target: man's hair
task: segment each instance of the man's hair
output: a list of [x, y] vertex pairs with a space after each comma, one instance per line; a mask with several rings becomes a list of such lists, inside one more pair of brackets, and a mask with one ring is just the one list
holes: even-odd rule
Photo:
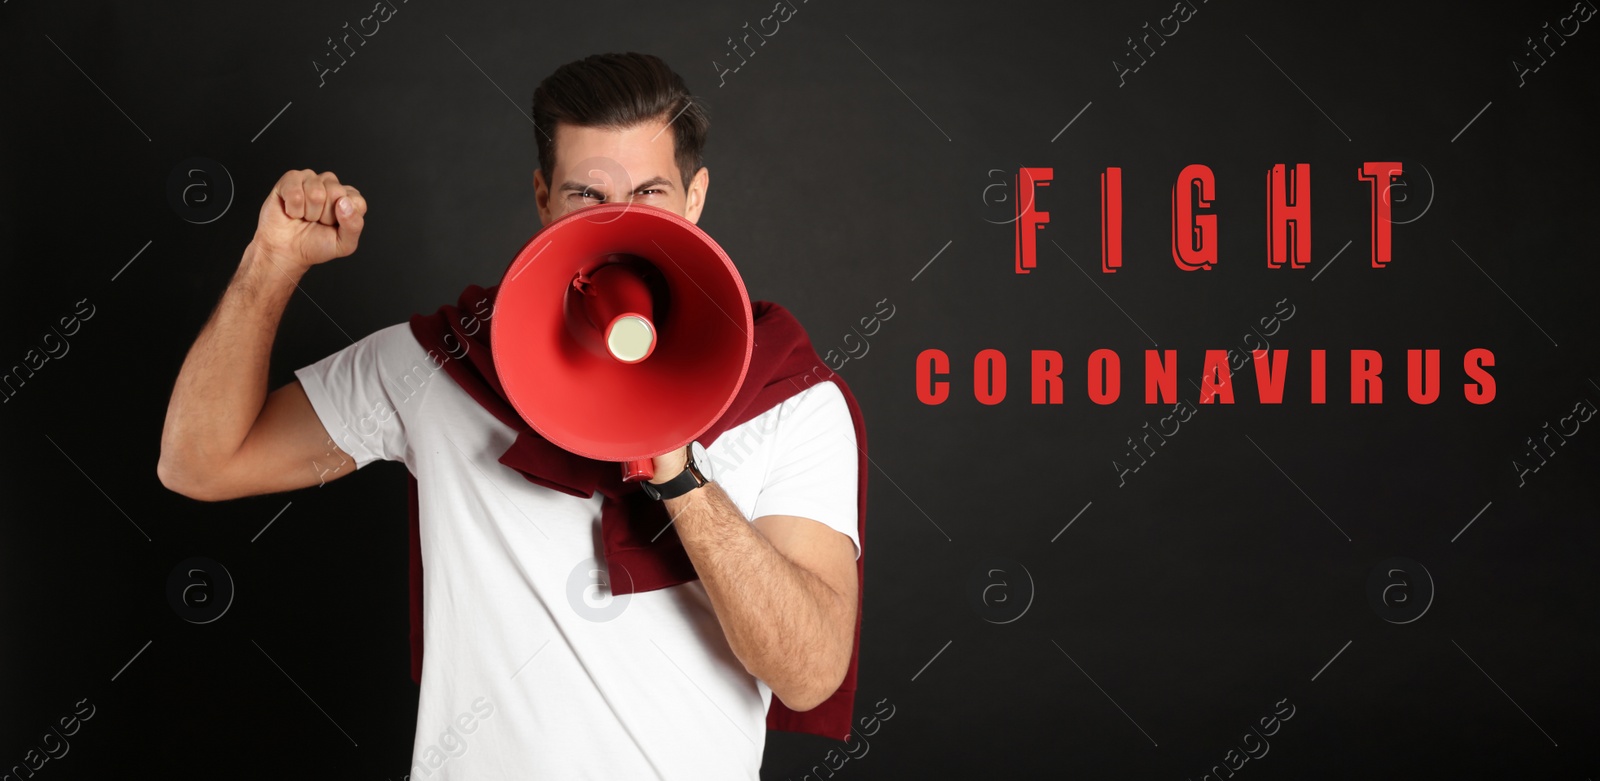
[[540, 167], [549, 187], [558, 185], [551, 181], [556, 153], [554, 138], [558, 121], [576, 126], [623, 129], [654, 120], [669, 120], [674, 139], [676, 160], [685, 189], [703, 164], [702, 155], [709, 128], [709, 117], [701, 105], [690, 94], [682, 78], [657, 56], [630, 52], [598, 54], [562, 65], [535, 88], [532, 105]]

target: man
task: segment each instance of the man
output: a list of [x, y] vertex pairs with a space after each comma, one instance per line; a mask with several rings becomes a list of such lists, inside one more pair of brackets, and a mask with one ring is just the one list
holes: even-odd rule
[[[449, 356], [425, 348], [441, 323], [464, 335], [468, 318], [451, 309], [385, 328], [295, 373], [298, 379], [268, 394], [265, 387], [272, 339], [287, 299], [308, 268], [355, 252], [368, 206], [360, 191], [327, 172], [284, 173], [265, 202], [238, 271], [184, 362], [169, 404], [158, 474], [167, 488], [206, 501], [297, 489], [336, 479], [378, 459], [404, 461], [412, 475], [423, 566], [425, 643], [412, 778], [757, 778], [767, 725], [782, 710], [787, 729], [826, 709], [833, 738], [848, 732], [859, 624], [859, 528], [865, 460], [858, 410], [843, 383], [818, 366], [801, 383], [782, 375], [746, 380], [781, 402], [749, 410], [693, 460], [689, 447], [654, 458], [656, 500], [595, 487], [563, 491], [512, 462], [519, 448], [543, 443], [520, 421], [493, 414], [497, 400], [474, 384], [472, 362], [488, 359], [482, 342], [458, 342]], [[700, 158], [709, 121], [677, 75], [655, 56], [608, 53], [564, 65], [538, 86], [532, 105], [541, 167], [532, 175], [542, 223], [594, 204], [624, 202], [669, 210], [696, 222], [705, 205], [710, 177]], [[660, 513], [664, 535], [692, 565], [689, 582], [629, 589], [606, 559], [612, 510], [625, 505], [629, 514]], [[818, 363], [803, 330], [780, 308], [760, 301], [756, 344], [778, 324], [795, 345], [785, 367]], [[491, 306], [475, 311], [471, 331], [486, 339]], [[469, 286], [462, 309], [489, 301]]]

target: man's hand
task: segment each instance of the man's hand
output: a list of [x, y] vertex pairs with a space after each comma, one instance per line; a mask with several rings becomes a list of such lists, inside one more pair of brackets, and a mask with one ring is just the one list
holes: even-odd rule
[[287, 171], [278, 181], [262, 205], [253, 242], [259, 252], [276, 264], [286, 264], [285, 272], [297, 275], [314, 266], [335, 258], [348, 256], [355, 251], [363, 227], [367, 204], [356, 188], [342, 184], [332, 172], [317, 173], [309, 169]]
[[653, 458], [654, 475], [648, 482], [659, 485], [672, 479], [682, 472], [686, 466], [688, 458], [689, 445]]

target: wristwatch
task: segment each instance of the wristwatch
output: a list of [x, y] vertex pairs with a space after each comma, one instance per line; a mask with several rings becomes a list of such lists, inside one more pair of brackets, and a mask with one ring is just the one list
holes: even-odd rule
[[700, 487], [713, 480], [711, 461], [704, 447], [698, 441], [690, 442], [689, 453], [683, 470], [675, 477], [660, 484], [656, 484], [646, 481], [641, 484], [642, 490], [653, 499], [660, 500], [680, 497]]

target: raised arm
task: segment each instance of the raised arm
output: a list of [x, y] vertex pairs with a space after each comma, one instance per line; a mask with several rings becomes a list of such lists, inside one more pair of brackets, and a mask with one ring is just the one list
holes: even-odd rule
[[162, 434], [158, 476], [165, 487], [194, 499], [214, 501], [313, 486], [354, 471], [354, 461], [333, 443], [297, 380], [267, 394], [267, 377], [272, 345], [284, 308], [302, 276], [310, 267], [355, 252], [368, 204], [355, 188], [341, 184], [333, 173], [298, 170], [284, 173], [261, 207], [256, 234], [243, 253], [238, 270], [185, 359], [173, 389]]

